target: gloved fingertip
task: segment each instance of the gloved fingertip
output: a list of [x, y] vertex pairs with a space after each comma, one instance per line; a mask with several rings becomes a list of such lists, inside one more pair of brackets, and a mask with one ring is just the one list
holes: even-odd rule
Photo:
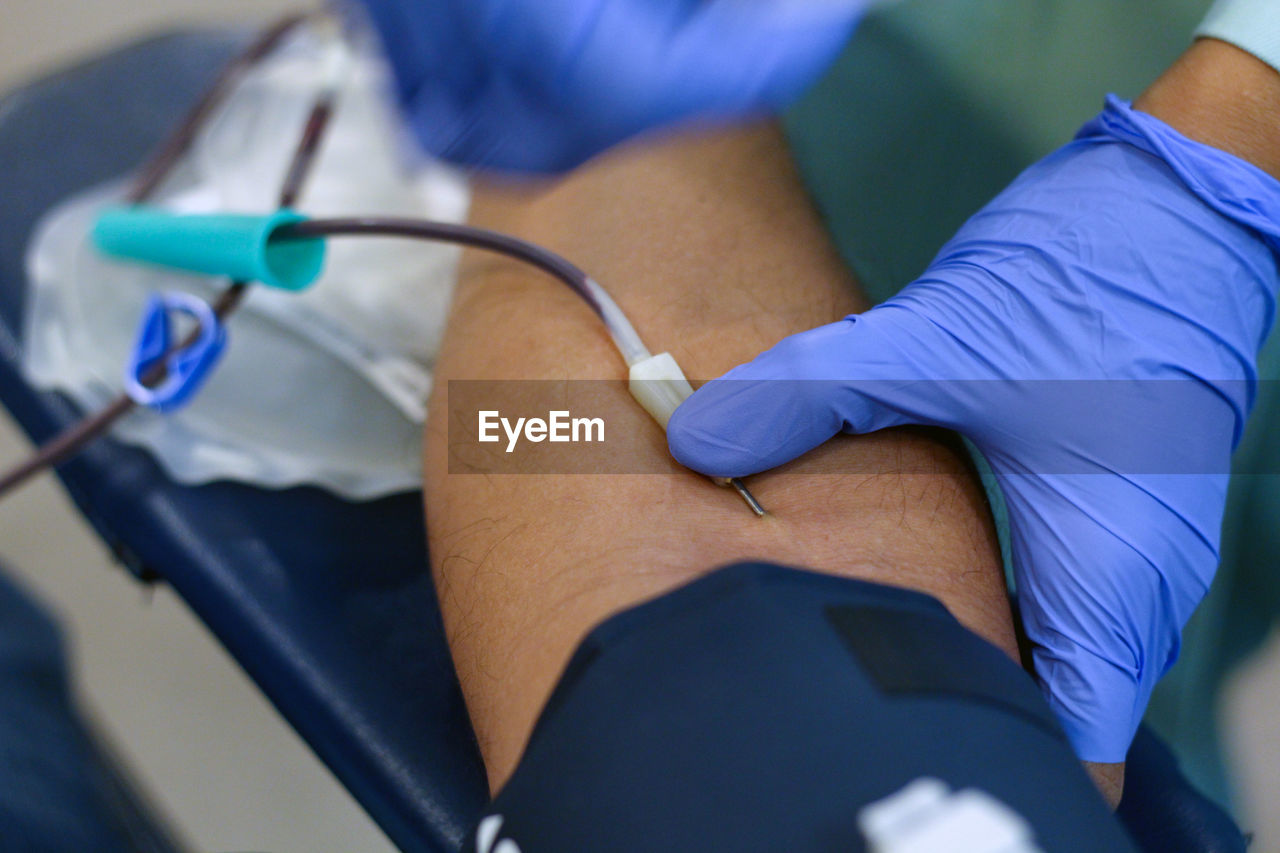
[[783, 465], [833, 437], [840, 429], [839, 421], [807, 382], [782, 379], [744, 378], [757, 374], [769, 358], [763, 357], [705, 385], [676, 410], [668, 425], [668, 445], [676, 459], [692, 469], [713, 477], [744, 477]]
[[759, 457], [725, 434], [724, 421], [716, 416], [712, 408], [702, 404], [696, 395], [675, 411], [669, 422], [667, 430], [668, 446], [673, 457], [682, 465], [700, 473], [715, 477], [741, 477], [756, 473], [764, 468], [757, 467]]

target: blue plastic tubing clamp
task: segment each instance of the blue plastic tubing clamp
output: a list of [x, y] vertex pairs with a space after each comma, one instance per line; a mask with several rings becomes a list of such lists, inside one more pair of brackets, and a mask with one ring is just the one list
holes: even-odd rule
[[[145, 308], [125, 378], [125, 392], [137, 403], [166, 413], [179, 409], [190, 401], [209, 377], [224, 352], [227, 338], [223, 325], [208, 303], [193, 295], [179, 291], [151, 295]], [[198, 323], [198, 334], [192, 344], [169, 354], [175, 337], [174, 314], [183, 314]], [[149, 386], [142, 381], [162, 360], [165, 368], [164, 376], [158, 384]]]

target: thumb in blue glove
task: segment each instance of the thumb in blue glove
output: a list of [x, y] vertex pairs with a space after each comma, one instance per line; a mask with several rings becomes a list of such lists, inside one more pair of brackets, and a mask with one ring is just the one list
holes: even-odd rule
[[831, 62], [849, 36], [867, 0], [362, 0], [383, 42], [409, 124], [430, 153], [461, 164], [510, 171], [551, 172], [568, 170], [612, 145], [648, 130], [691, 119], [722, 120], [775, 112], [794, 100]]
[[1240, 435], [1256, 390], [1255, 356], [1271, 325], [1278, 279], [1274, 249], [1280, 245], [1280, 183], [1245, 162], [1187, 139], [1157, 120], [1111, 98], [1105, 111], [1066, 147], [1033, 167], [962, 228], [920, 279], [880, 308], [787, 339], [751, 362], [704, 386], [676, 412], [669, 425], [670, 450], [681, 463], [712, 476], [743, 476], [785, 463], [841, 432], [861, 433], [910, 423], [948, 427], [969, 436], [990, 463], [1007, 501], [1020, 606], [1042, 688], [1082, 760], [1122, 762], [1155, 683], [1177, 657], [1180, 632], [1215, 572], [1231, 452]]

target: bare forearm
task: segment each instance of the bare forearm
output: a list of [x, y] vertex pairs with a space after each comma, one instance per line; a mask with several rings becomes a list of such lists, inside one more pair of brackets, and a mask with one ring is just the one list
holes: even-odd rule
[[[928, 431], [908, 430], [837, 439], [788, 467], [753, 478], [750, 485], [772, 514], [763, 521], [749, 514], [735, 496], [671, 461], [661, 430], [630, 401], [620, 383], [602, 389], [601, 406], [616, 405], [616, 423], [644, 439], [645, 475], [548, 475], [481, 476], [450, 474], [448, 379], [623, 379], [626, 371], [590, 312], [560, 285], [502, 261], [469, 255], [441, 358], [427, 441], [427, 509], [432, 555], [452, 649], [494, 785], [510, 772], [547, 692], [582, 633], [610, 614], [737, 559], [756, 558], [923, 590], [941, 599], [963, 623], [1013, 654], [1011, 622], [994, 535], [980, 489], [957, 448]], [[616, 154], [543, 194], [481, 188], [472, 217], [479, 223], [537, 240], [566, 254], [603, 281], [654, 349], [671, 351], [693, 378], [716, 376], [785, 336], [865, 307], [810, 208], [776, 129], [758, 128]]]
[[1223, 41], [1206, 38], [1199, 40], [1135, 102], [1135, 107], [1160, 119], [1191, 139], [1213, 146], [1248, 161], [1280, 180], [1280, 73], [1249, 53]]

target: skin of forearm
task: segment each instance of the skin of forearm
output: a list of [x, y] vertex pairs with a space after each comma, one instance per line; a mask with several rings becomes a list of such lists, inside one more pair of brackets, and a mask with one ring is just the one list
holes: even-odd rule
[[[1016, 656], [995, 534], [982, 492], [961, 452], [929, 430], [893, 430], [866, 436], [841, 436], [787, 467], [751, 478], [751, 488], [771, 512], [757, 520], [736, 497], [671, 461], [662, 432], [625, 394], [625, 367], [592, 314], [564, 286], [502, 259], [468, 253], [441, 355], [427, 429], [425, 482], [430, 549], [450, 644], [493, 786], [500, 785], [516, 762], [534, 720], [572, 649], [587, 630], [609, 615], [737, 559], [761, 559], [926, 591], [943, 601], [963, 624]], [[572, 259], [603, 281], [652, 348], [670, 351], [694, 380], [720, 374], [786, 336], [866, 307], [813, 213], [776, 127], [764, 126], [617, 151], [553, 187], [519, 192], [501, 186], [477, 186], [471, 221], [540, 242]], [[482, 476], [450, 473], [449, 380], [604, 378], [599, 404], [617, 408], [610, 422], [642, 439], [652, 475]]]
[[1198, 41], [1134, 102], [1135, 107], [1160, 119], [1189, 138], [1235, 155], [1280, 179], [1280, 73], [1251, 54], [1223, 41], [1207, 38]]

